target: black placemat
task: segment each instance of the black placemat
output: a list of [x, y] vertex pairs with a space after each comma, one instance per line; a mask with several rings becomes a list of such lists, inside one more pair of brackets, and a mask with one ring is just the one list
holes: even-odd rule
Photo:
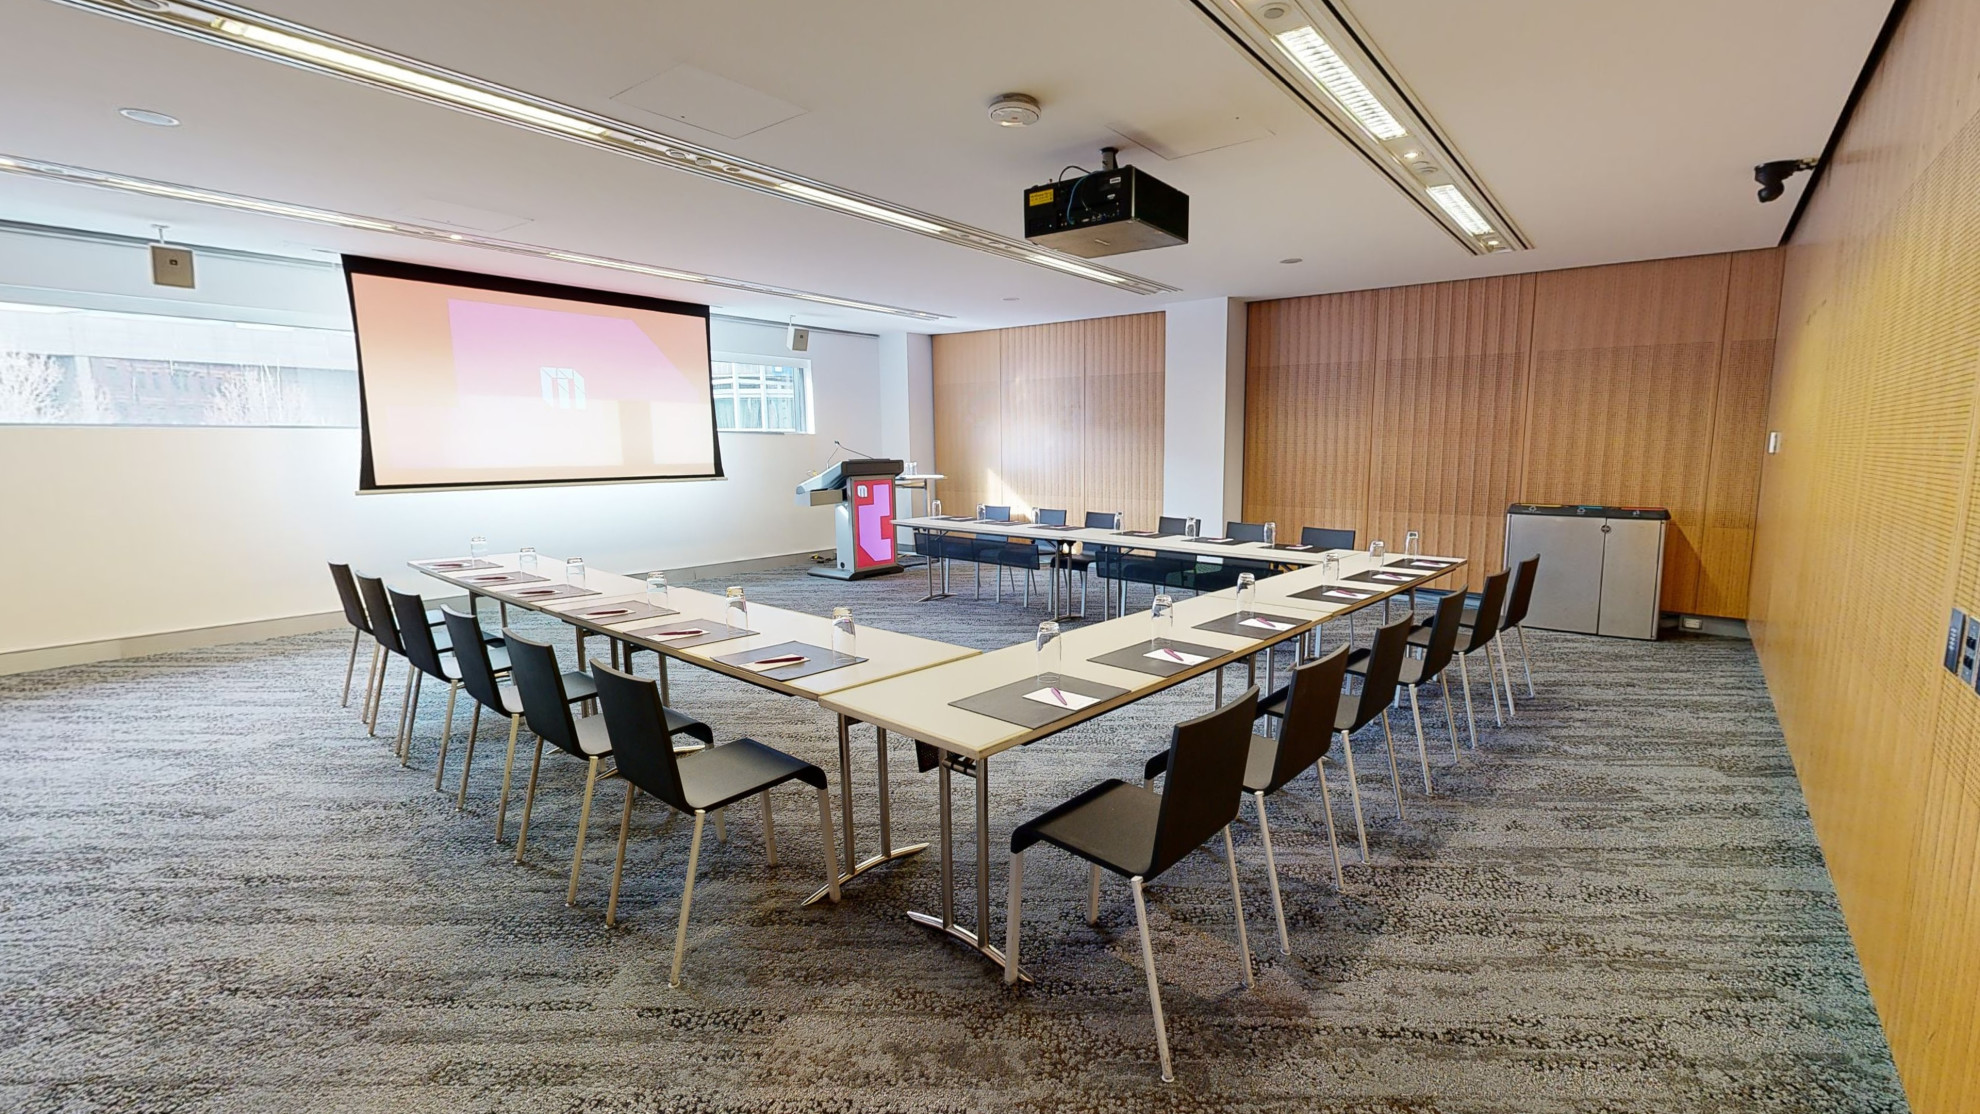
[[1442, 562], [1405, 558], [1384, 567], [1431, 573], [1447, 572], [1456, 567], [1458, 562]]
[[932, 520], [938, 521], [959, 522], [973, 522], [975, 520], [969, 516], [951, 515], [937, 515], [935, 516], [930, 516]]
[[1124, 530], [1112, 532], [1117, 536], [1121, 536], [1147, 539], [1168, 538], [1174, 538], [1180, 535], [1166, 534], [1153, 531], [1138, 531]]
[[467, 586], [477, 588], [486, 587], [490, 588], [545, 581], [546, 578], [535, 574], [518, 571], [512, 571], [499, 574], [485, 574], [465, 576], [460, 578]]
[[1320, 550], [1319, 546], [1300, 544], [1273, 544], [1268, 547], [1277, 551], [1299, 552], [1314, 552]]
[[[1286, 631], [1270, 631], [1257, 627], [1240, 626], [1240, 615], [1234, 613], [1194, 626], [1195, 629], [1261, 640], [1283, 635]], [[1258, 612], [1244, 617], [1275, 621], [1288, 624], [1287, 629], [1295, 629], [1306, 624], [1310, 621], [1266, 612]]]
[[[615, 636], [678, 649], [719, 642], [754, 635], [756, 631], [730, 627], [724, 624], [707, 621], [665, 621], [647, 626], [614, 631]], [[700, 628], [706, 633], [681, 639], [663, 640], [651, 637], [656, 633], [666, 630]]]
[[1059, 708], [1026, 698], [1026, 694], [1046, 687], [1056, 687], [1065, 692], [1104, 700], [1125, 694], [1127, 690], [1080, 678], [1059, 674], [1055, 684], [1042, 683], [1036, 676], [950, 702], [950, 706], [974, 712], [1029, 728], [1039, 728], [1075, 714], [1076, 710]]
[[1324, 585], [1291, 594], [1289, 598], [1311, 600], [1330, 604], [1349, 605], [1378, 598], [1381, 594], [1371, 589], [1356, 588], [1334, 585]]
[[[1349, 581], [1377, 584], [1390, 588], [1403, 587], [1420, 582], [1426, 577], [1423, 573], [1411, 570], [1395, 570], [1385, 566], [1379, 569], [1371, 569], [1342, 578]], [[1400, 580], [1385, 578], [1380, 574], [1400, 572], [1406, 579]]]
[[1185, 663], [1158, 657], [1154, 658], [1147, 656], [1152, 650], [1163, 647], [1213, 660], [1230, 655], [1232, 651], [1165, 639], [1158, 641], [1144, 641], [1089, 659], [1095, 663], [1165, 677], [1186, 671], [1201, 663]]
[[1061, 530], [1066, 531], [1084, 529], [1080, 526], [1071, 524], [1053, 524], [1040, 523], [1033, 524], [1034, 528], [1048, 530]]
[[1196, 544], [1227, 546], [1246, 544], [1243, 540], [1228, 537], [1220, 538], [1211, 538], [1198, 537], [1194, 538], [1187, 538], [1183, 540]]
[[415, 566], [436, 572], [448, 574], [491, 569], [501, 567], [494, 562], [473, 558], [464, 559], [438, 559], [414, 562]]
[[769, 647], [716, 657], [715, 661], [734, 666], [745, 667], [752, 662], [788, 654], [801, 654], [807, 657], [807, 661], [775, 669], [747, 671], [772, 680], [787, 681], [863, 662], [869, 659], [860, 656], [841, 654], [826, 648], [798, 641], [790, 641]]
[[[575, 607], [557, 608], [557, 614], [609, 626], [646, 619], [660, 618], [679, 614], [678, 610], [656, 606], [641, 600], [620, 600], [616, 601], [581, 604]], [[600, 614], [605, 612], [620, 612], [617, 614]]]
[[568, 599], [601, 594], [594, 590], [567, 584], [556, 584], [545, 587], [533, 587], [521, 588], [507, 587], [492, 593], [500, 598], [506, 598], [516, 602], [537, 603], [561, 599]]

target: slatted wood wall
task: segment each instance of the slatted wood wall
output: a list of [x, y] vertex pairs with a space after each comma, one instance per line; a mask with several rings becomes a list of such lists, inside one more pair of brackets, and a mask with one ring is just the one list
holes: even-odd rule
[[1980, 695], [1941, 668], [1948, 609], [1980, 605], [1980, 187], [1980, 1], [1913, 0], [1788, 250], [1770, 414], [1783, 448], [1764, 459], [1750, 626], [1842, 905], [1914, 1112], [1940, 1114], [1980, 1110]]
[[1505, 507], [1515, 501], [1664, 505], [1672, 510], [1663, 605], [1668, 610], [1743, 618], [1780, 270], [1778, 251], [1765, 250], [1260, 302], [1249, 307], [1244, 517], [1292, 526], [1338, 526], [1397, 545], [1407, 529], [1421, 530], [1427, 550], [1474, 558], [1474, 587], [1501, 562]]
[[1010, 504], [1022, 515], [1038, 507], [1067, 508], [1075, 522], [1086, 510], [1123, 511], [1132, 526], [1152, 525], [1161, 510], [1163, 458], [1165, 319], [1161, 313], [1144, 314], [933, 337], [933, 361], [936, 468], [947, 477], [936, 490], [947, 510], [969, 512], [978, 503]]

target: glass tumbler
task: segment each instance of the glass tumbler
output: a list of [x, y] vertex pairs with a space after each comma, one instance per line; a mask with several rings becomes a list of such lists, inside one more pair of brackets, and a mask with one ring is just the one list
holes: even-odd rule
[[1420, 531], [1411, 530], [1406, 533], [1404, 545], [1404, 556], [1421, 556]]
[[740, 586], [731, 586], [726, 589], [726, 600], [725, 623], [733, 629], [748, 629], [747, 606], [744, 589]]
[[664, 572], [655, 571], [646, 578], [646, 589], [647, 601], [650, 605], [663, 608], [667, 606], [669, 595], [669, 584]]
[[1174, 630], [1174, 602], [1172, 597], [1166, 594], [1157, 594], [1153, 599], [1151, 610], [1151, 647], [1159, 647], [1172, 639]]
[[1200, 536], [1201, 524], [1198, 518], [1191, 517], [1185, 519], [1185, 525], [1184, 534], [1186, 538], [1196, 538]]
[[488, 544], [485, 536], [477, 535], [470, 538], [469, 553], [472, 558], [479, 559], [485, 557], [488, 551]]
[[1371, 541], [1368, 553], [1373, 563], [1378, 566], [1384, 564], [1386, 557], [1386, 546], [1384, 541], [1378, 539]]
[[927, 512], [930, 517], [940, 517], [943, 513], [941, 500], [936, 499], [930, 501], [927, 508]]
[[566, 563], [566, 579], [569, 584], [582, 586], [586, 581], [584, 560], [580, 557], [570, 557]]
[[857, 633], [851, 609], [843, 606], [833, 608], [832, 639], [832, 649], [835, 654], [847, 656], [856, 656]]
[[1249, 616], [1255, 611], [1256, 588], [1254, 574], [1246, 572], [1239, 575], [1236, 586], [1236, 596], [1240, 616]]
[[518, 553], [518, 567], [524, 570], [534, 570], [537, 566], [538, 561], [536, 548], [529, 546], [523, 546]]
[[1341, 578], [1341, 562], [1339, 556], [1330, 552], [1323, 557], [1320, 565], [1322, 578], [1328, 581], [1335, 581]]
[[1058, 682], [1063, 656], [1060, 625], [1055, 621], [1048, 620], [1040, 623], [1037, 630], [1036, 641], [1037, 675], [1040, 682], [1050, 684]]
[[1265, 544], [1272, 545], [1276, 545], [1276, 523], [1271, 521], [1263, 523], [1263, 540]]

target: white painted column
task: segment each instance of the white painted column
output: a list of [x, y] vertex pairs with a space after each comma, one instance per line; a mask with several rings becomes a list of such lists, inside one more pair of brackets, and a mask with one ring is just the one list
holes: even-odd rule
[[1165, 515], [1201, 518], [1205, 534], [1220, 533], [1225, 522], [1242, 518], [1246, 334], [1246, 303], [1236, 298], [1218, 298], [1166, 306], [1163, 502]]
[[932, 338], [926, 334], [899, 332], [879, 333], [880, 441], [878, 452], [917, 462], [925, 472], [934, 468], [934, 422], [932, 388]]

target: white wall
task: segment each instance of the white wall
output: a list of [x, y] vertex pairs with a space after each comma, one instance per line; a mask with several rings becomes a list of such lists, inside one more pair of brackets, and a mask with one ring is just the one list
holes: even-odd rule
[[1242, 519], [1242, 499], [1247, 309], [1241, 299], [1221, 298], [1170, 305], [1165, 309], [1165, 395], [1163, 501], [1165, 515], [1201, 518], [1206, 533], [1220, 531], [1224, 522]]
[[[336, 559], [434, 593], [437, 583], [404, 570], [407, 559], [458, 554], [477, 532], [501, 550], [532, 544], [547, 555], [582, 555], [596, 567], [624, 571], [706, 564], [826, 549], [833, 545], [831, 509], [796, 506], [793, 487], [826, 459], [835, 438], [860, 447], [881, 441], [877, 341], [873, 337], [817, 332], [811, 350], [816, 415], [814, 435], [722, 434], [725, 481], [356, 496], [358, 433], [355, 429], [0, 427], [0, 564], [13, 588], [0, 596], [0, 653], [332, 611], [338, 605], [323, 563]], [[324, 283], [316, 271], [269, 266], [267, 286], [286, 321], [321, 323], [342, 312], [342, 282]], [[717, 351], [786, 357], [783, 327], [716, 320], [711, 328]], [[134, 250], [34, 239], [33, 250], [82, 248], [112, 277]], [[58, 250], [47, 272], [71, 291], [85, 288], [90, 270]], [[34, 276], [0, 242], [0, 283], [20, 290]], [[214, 296], [252, 300], [257, 284], [215, 281]], [[315, 288], [314, 299], [295, 296], [298, 286]], [[200, 263], [200, 280], [220, 269]], [[317, 280], [298, 284], [290, 271]]]

